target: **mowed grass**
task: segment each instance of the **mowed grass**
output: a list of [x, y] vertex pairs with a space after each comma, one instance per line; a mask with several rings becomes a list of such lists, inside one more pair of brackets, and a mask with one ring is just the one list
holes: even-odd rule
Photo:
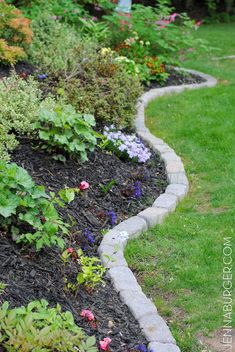
[[[223, 264], [223, 245], [225, 237], [232, 237], [233, 245], [235, 238], [234, 232], [235, 224], [235, 60], [222, 60], [214, 61], [209, 57], [200, 56], [193, 60], [184, 62], [184, 66], [198, 70], [215, 76], [220, 81], [216, 87], [184, 92], [180, 94], [162, 97], [152, 102], [145, 111], [147, 116], [146, 123], [152, 133], [164, 139], [182, 157], [190, 183], [190, 193], [179, 205], [176, 212], [169, 216], [162, 225], [157, 226], [140, 238], [129, 243], [126, 249], [126, 256], [130, 266], [134, 269], [145, 292], [153, 299], [161, 314], [165, 316], [177, 341], [183, 352], [192, 352], [203, 351], [203, 347], [198, 342], [199, 333], [204, 335], [223, 326], [222, 278]], [[222, 51], [215, 56], [235, 54], [235, 25], [210, 25], [202, 27], [195, 35], [207, 39], [212, 46], [217, 47], [221, 45]]]

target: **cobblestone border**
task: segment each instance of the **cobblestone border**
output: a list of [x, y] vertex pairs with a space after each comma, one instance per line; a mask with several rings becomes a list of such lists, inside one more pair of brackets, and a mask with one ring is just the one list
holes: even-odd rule
[[[135, 124], [137, 133], [145, 142], [149, 144], [154, 151], [159, 154], [165, 164], [169, 183], [164, 194], [161, 194], [155, 201], [152, 206], [116, 226], [105, 235], [99, 247], [98, 252], [104, 266], [108, 269], [108, 273], [115, 289], [119, 293], [122, 300], [128, 307], [133, 315], [139, 323], [143, 333], [149, 343], [148, 347], [153, 352], [181, 352], [175, 341], [168, 326], [158, 313], [157, 309], [150, 299], [145, 296], [134, 275], [129, 268], [124, 256], [124, 250], [127, 240], [138, 236], [155, 225], [162, 223], [164, 219], [169, 213], [174, 211], [178, 202], [185, 196], [188, 191], [189, 185], [188, 181], [181, 158], [162, 140], [152, 135], [145, 125], [145, 121], [144, 111], [149, 102], [157, 97], [173, 93], [179, 93], [186, 89], [194, 89], [214, 86], [218, 82], [213, 77], [193, 70], [184, 70], [200, 76], [206, 81], [198, 84], [183, 85], [152, 89], [141, 96], [137, 105], [137, 113]], [[109, 257], [113, 258], [111, 261]]]

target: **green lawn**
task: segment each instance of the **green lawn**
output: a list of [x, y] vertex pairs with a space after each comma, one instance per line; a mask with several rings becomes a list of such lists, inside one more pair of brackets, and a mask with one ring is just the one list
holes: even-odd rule
[[[213, 75], [219, 80], [219, 84], [213, 88], [205, 88], [165, 97], [159, 98], [151, 103], [146, 110], [147, 120], [147, 125], [153, 134], [162, 138], [182, 157], [190, 183], [190, 193], [177, 208], [176, 212], [166, 219], [163, 225], [157, 226], [140, 238], [129, 243], [126, 250], [126, 256], [131, 267], [134, 268], [145, 292], [154, 300], [161, 314], [165, 316], [179, 345], [183, 352], [195, 352], [204, 350], [197, 343], [197, 337], [199, 333], [204, 335], [222, 327], [223, 323], [222, 302], [222, 253], [224, 237], [232, 236], [234, 242], [235, 203], [235, 60], [225, 60], [213, 61], [208, 57], [200, 56], [193, 60], [184, 62], [185, 67], [192, 68]], [[216, 56], [229, 55], [235, 54], [235, 24], [231, 25], [207, 25], [197, 31], [196, 36], [207, 39], [212, 46], [216, 47], [220, 45], [222, 52], [216, 52]]]

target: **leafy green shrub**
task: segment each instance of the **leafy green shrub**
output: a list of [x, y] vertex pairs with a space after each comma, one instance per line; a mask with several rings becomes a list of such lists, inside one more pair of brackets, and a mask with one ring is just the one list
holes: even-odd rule
[[136, 67], [138, 71], [138, 75], [140, 79], [143, 83], [148, 84], [153, 80], [160, 82], [164, 82], [168, 75], [165, 71], [165, 67], [160, 58], [155, 56], [151, 56], [150, 47], [150, 41], [145, 42], [139, 38], [137, 32], [130, 32], [131, 37], [127, 39], [116, 48], [115, 47], [115, 51], [124, 58], [123, 62], [125, 63], [127, 59], [132, 60], [135, 62]]
[[55, 209], [54, 204], [64, 205], [61, 199], [69, 201], [73, 200], [74, 196], [74, 191], [66, 189], [59, 192], [60, 200], [51, 191], [50, 196], [46, 194], [43, 186], [36, 186], [34, 182], [27, 171], [13, 163], [8, 164], [4, 161], [0, 161], [0, 227], [6, 230], [10, 230], [14, 240], [18, 243], [24, 243], [36, 246], [38, 252], [42, 247], [56, 245], [63, 248], [64, 244], [61, 234], [68, 234], [68, 224], [64, 223]]
[[81, 352], [97, 352], [95, 337], [90, 337], [86, 336], [82, 329], [75, 324], [73, 316], [69, 311], [62, 312], [59, 304], [54, 308], [48, 308], [48, 302], [44, 300], [39, 301], [32, 301], [26, 306], [10, 309], [8, 302], [4, 302], [0, 309], [0, 343], [7, 351], [42, 352], [58, 351], [65, 352], [78, 350]]
[[76, 59], [69, 68], [69, 72], [64, 80], [61, 79], [60, 84], [65, 90], [65, 99], [79, 111], [83, 113], [92, 113], [95, 117], [96, 121], [103, 124], [114, 122], [116, 126], [130, 127], [132, 124], [136, 110], [136, 102], [142, 91], [142, 88], [140, 83], [138, 77], [128, 74], [125, 68], [122, 64], [116, 61], [111, 51], [107, 49], [98, 50], [97, 46], [84, 46], [83, 48], [79, 46], [74, 50]]
[[0, 14], [1, 18], [0, 25], [0, 62], [7, 64], [15, 64], [19, 60], [25, 58], [26, 54], [24, 49], [31, 43], [33, 34], [30, 28], [30, 20], [26, 19], [22, 14], [20, 10], [16, 9], [14, 6], [6, 4], [6, 1], [2, 0], [0, 3]]
[[31, 1], [27, 0], [21, 0], [20, 5], [22, 10], [26, 16], [32, 19], [32, 20], [38, 17], [43, 13], [56, 17], [62, 22], [67, 23], [71, 25], [78, 25], [79, 17], [84, 16], [84, 17], [89, 16], [87, 12], [81, 4], [73, 0], [35, 0]]
[[41, 16], [32, 21], [32, 26], [34, 33], [34, 40], [29, 49], [28, 52], [30, 60], [35, 64], [39, 65], [41, 68], [45, 69], [47, 73], [58, 75], [62, 72], [67, 71], [69, 62], [72, 60], [73, 56], [73, 47], [76, 46], [80, 39], [77, 33], [73, 28], [54, 19], [47, 14], [43, 13]]
[[132, 14], [130, 21], [131, 32], [128, 25], [120, 32], [120, 16], [115, 13], [109, 16], [105, 16], [106, 20], [110, 23], [111, 28], [110, 35], [110, 42], [112, 47], [116, 48], [127, 39], [132, 37], [131, 31], [132, 32], [136, 32], [141, 41], [145, 42], [149, 42], [149, 46], [148, 50], [151, 55], [161, 57], [161, 60], [167, 63], [177, 63], [180, 53], [180, 51], [195, 46], [197, 42], [192, 34], [196, 27], [195, 25], [195, 21], [192, 20], [184, 13], [179, 14], [173, 13], [173, 8], [168, 5], [168, 1], [164, 0], [160, 0], [155, 8], [150, 6], [145, 6], [138, 4], [133, 5]]
[[0, 133], [0, 150], [2, 159], [9, 159], [7, 151], [13, 150], [18, 144], [15, 136], [12, 132], [20, 134], [28, 133], [32, 132], [34, 124], [38, 117], [40, 106], [53, 106], [55, 103], [53, 99], [49, 97], [44, 101], [42, 101], [42, 93], [39, 88], [37, 82], [30, 78], [27, 81], [21, 78], [17, 75], [13, 73], [10, 77], [0, 80], [0, 124], [1, 128]]
[[32, 131], [33, 127], [33, 123], [37, 118], [41, 97], [41, 92], [38, 86], [38, 83], [31, 78], [27, 81], [21, 78], [17, 75], [13, 73], [9, 78], [4, 78], [0, 83], [0, 122], [6, 126], [10, 129], [14, 128], [15, 131], [24, 133]]
[[72, 156], [80, 156], [82, 161], [87, 161], [87, 150], [93, 151], [96, 144], [95, 132], [92, 128], [95, 124], [95, 118], [91, 115], [77, 113], [72, 105], [57, 105], [53, 111], [46, 109], [42, 109], [39, 115], [39, 119], [35, 126], [35, 127], [39, 129], [39, 137], [46, 143], [45, 147], [52, 152], [62, 151], [67, 153]]
[[0, 125], [0, 151], [1, 159], [4, 160], [9, 160], [10, 157], [9, 156], [8, 151], [12, 151], [13, 150], [17, 147], [18, 143], [16, 139], [15, 138], [14, 134], [10, 133], [9, 134], [9, 129], [5, 126], [1, 124]]

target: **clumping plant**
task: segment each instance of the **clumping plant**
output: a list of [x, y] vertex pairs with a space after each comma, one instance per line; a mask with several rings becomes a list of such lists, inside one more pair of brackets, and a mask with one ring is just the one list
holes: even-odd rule
[[37, 186], [32, 179], [26, 170], [13, 163], [8, 164], [4, 161], [0, 161], [0, 228], [11, 232], [13, 239], [18, 243], [23, 243], [31, 245], [35, 245], [37, 252], [44, 247], [49, 247], [56, 245], [63, 249], [64, 241], [61, 236], [68, 233], [68, 229], [69, 225], [63, 222], [58, 213], [54, 205], [64, 206], [64, 202], [71, 202], [74, 198], [76, 192], [72, 189], [67, 189], [59, 191], [59, 199], [52, 191], [48, 196], [43, 186]]
[[106, 137], [106, 140], [102, 141], [101, 146], [102, 148], [106, 148], [113, 151], [120, 157], [126, 158], [135, 161], [139, 163], [144, 163], [150, 159], [151, 155], [150, 151], [137, 136], [133, 134], [131, 135], [126, 134], [121, 131], [117, 131], [113, 124], [109, 127], [105, 126], [103, 135]]
[[61, 23], [55, 18], [44, 11], [42, 11], [40, 15], [32, 21], [32, 27], [34, 34], [34, 39], [28, 50], [28, 54], [31, 62], [41, 67], [46, 72], [54, 76], [58, 76], [67, 71], [69, 63], [74, 59], [73, 49], [80, 40], [79, 36], [73, 27], [69, 26], [65, 23]]
[[17, 138], [16, 140], [18, 134], [25, 134], [33, 132], [33, 125], [38, 117], [40, 107], [49, 107], [53, 108], [55, 102], [53, 98], [49, 97], [42, 101], [42, 93], [36, 81], [31, 76], [26, 81], [13, 72], [9, 77], [0, 80], [0, 127], [1, 125], [0, 134], [0, 143], [1, 159], [9, 159], [8, 151], [13, 150], [18, 145]]
[[30, 20], [24, 17], [21, 11], [14, 6], [8, 4], [3, 0], [0, 3], [0, 14], [1, 18], [0, 25], [0, 62], [4, 64], [15, 64], [19, 60], [25, 58], [26, 56], [25, 48], [31, 43], [33, 34], [30, 28]]
[[92, 257], [84, 256], [82, 249], [78, 251], [80, 266], [81, 271], [77, 276], [77, 284], [79, 285], [83, 284], [86, 288], [90, 289], [94, 289], [98, 284], [102, 284], [103, 282], [102, 278], [106, 270], [105, 269], [101, 264], [100, 259], [96, 257]]
[[[40, 110], [38, 122], [33, 126], [39, 130], [39, 137], [44, 143], [44, 147], [50, 151], [56, 153], [65, 152], [72, 157], [79, 157], [82, 162], [88, 160], [87, 155], [87, 151], [94, 151], [96, 143], [95, 131], [91, 128], [95, 125], [95, 120], [93, 116], [88, 114], [81, 114], [76, 112], [73, 106], [69, 105], [57, 105], [53, 111], [46, 109], [42, 109]], [[64, 160], [64, 156], [59, 153], [59, 158]]]
[[115, 123], [119, 126], [123, 126], [128, 127], [132, 126], [136, 110], [136, 103], [138, 98], [142, 92], [142, 88], [138, 76], [129, 74], [122, 63], [115, 60], [116, 54], [114, 55], [111, 49], [107, 48], [100, 49], [97, 45], [92, 45], [89, 43], [78, 44], [74, 51], [76, 60], [72, 60], [65, 77], [61, 77], [60, 85], [64, 90], [64, 98], [80, 112], [91, 113], [95, 116], [96, 121], [101, 125]]
[[49, 309], [47, 300], [43, 300], [39, 301], [31, 301], [28, 305], [10, 309], [8, 302], [4, 302], [0, 309], [0, 345], [8, 352], [14, 351], [35, 352], [43, 351], [44, 352], [56, 351], [61, 352], [71, 352], [78, 350], [81, 352], [97, 352], [96, 341], [94, 336], [90, 337], [87, 336], [80, 327], [75, 324], [73, 316], [69, 311], [62, 312], [61, 306], [58, 303], [56, 307], [50, 308]]
[[[61, 257], [64, 263], [67, 263], [71, 257], [78, 265], [78, 270], [79, 272], [76, 279], [76, 283], [79, 287], [79, 285], [84, 285], [88, 289], [94, 289], [98, 284], [102, 284], [103, 282], [102, 278], [106, 270], [101, 264], [100, 259], [96, 257], [89, 257], [84, 255], [82, 249], [76, 250], [70, 247], [63, 252]], [[75, 284], [67, 282], [67, 277], [65, 280], [67, 287], [73, 291], [76, 291], [77, 288]], [[85, 235], [91, 235], [88, 231]], [[93, 241], [93, 236], [91, 237], [92, 241]]]

